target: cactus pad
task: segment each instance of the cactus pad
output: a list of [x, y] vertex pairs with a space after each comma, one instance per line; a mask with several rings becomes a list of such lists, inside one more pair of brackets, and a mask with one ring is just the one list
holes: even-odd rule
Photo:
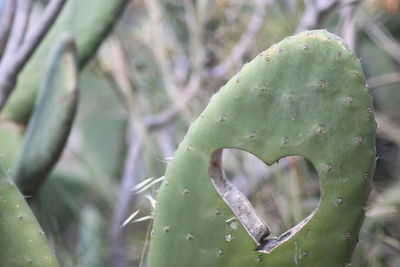
[[38, 267], [55, 267], [59, 266], [52, 251], [48, 245], [45, 234], [39, 225], [24, 198], [15, 186], [12, 180], [8, 178], [1, 166], [0, 169], [0, 257], [0, 267], [21, 267], [25, 266]]
[[[307, 32], [287, 38], [258, 55], [213, 96], [207, 108], [191, 126], [186, 136], [180, 145], [167, 169], [164, 181], [158, 194], [149, 258], [149, 267], [215, 267], [219, 266], [312, 267], [329, 267], [350, 266], [352, 252], [357, 244], [359, 231], [364, 217], [364, 209], [371, 187], [371, 181], [375, 166], [375, 123], [371, 97], [358, 60], [344, 42], [336, 36], [325, 31], [320, 30]], [[221, 165], [221, 152], [222, 148], [237, 148], [252, 153], [268, 165], [290, 155], [302, 155], [313, 163], [320, 178], [321, 198], [318, 208], [299, 224], [276, 238], [270, 237], [268, 227], [257, 215], [251, 205], [224, 177]], [[237, 220], [234, 228], [231, 220]]]
[[76, 57], [74, 41], [70, 35], [66, 34], [61, 39], [53, 50], [53, 54], [48, 62], [46, 75], [40, 91], [37, 97], [35, 107], [26, 132], [23, 144], [17, 159], [14, 173], [17, 184], [24, 194], [34, 194], [61, 155], [71, 129], [78, 103], [78, 77]]

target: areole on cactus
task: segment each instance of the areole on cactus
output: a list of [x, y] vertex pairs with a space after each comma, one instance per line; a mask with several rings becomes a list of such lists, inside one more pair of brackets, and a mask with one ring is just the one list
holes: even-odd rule
[[[192, 125], [167, 168], [165, 179], [158, 194], [149, 258], [149, 267], [224, 266], [236, 267], [249, 266], [288, 267], [292, 266], [327, 267], [350, 266], [352, 252], [357, 244], [359, 231], [364, 217], [364, 209], [371, 187], [371, 181], [375, 166], [375, 124], [371, 96], [358, 60], [344, 42], [336, 36], [326, 31], [319, 30], [306, 32], [287, 38], [258, 55], [214, 95], [206, 109]], [[238, 148], [252, 153], [267, 164], [271, 164], [288, 155], [301, 155], [311, 161], [320, 177], [321, 199], [318, 208], [296, 226], [276, 238], [269, 237], [269, 228], [257, 215], [248, 200], [226, 180], [222, 171], [221, 158], [223, 148]], [[241, 222], [234, 228], [227, 222], [231, 217]]]

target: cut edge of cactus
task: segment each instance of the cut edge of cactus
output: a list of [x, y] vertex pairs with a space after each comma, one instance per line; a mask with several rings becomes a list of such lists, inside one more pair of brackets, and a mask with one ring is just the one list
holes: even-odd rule
[[213, 185], [220, 196], [236, 216], [247, 232], [257, 245], [256, 251], [268, 254], [288, 240], [303, 228], [318, 210], [319, 206], [310, 213], [307, 217], [291, 228], [281, 234], [277, 237], [268, 237], [271, 233], [269, 227], [257, 213], [255, 209], [248, 199], [227, 179], [223, 168], [222, 159], [222, 155], [223, 149], [219, 149], [212, 153], [209, 164], [209, 176]]

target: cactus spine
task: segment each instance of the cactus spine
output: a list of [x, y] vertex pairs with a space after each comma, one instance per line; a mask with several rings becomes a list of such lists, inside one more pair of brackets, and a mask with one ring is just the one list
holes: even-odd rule
[[[249, 63], [214, 96], [205, 110], [192, 125], [167, 168], [165, 178], [158, 195], [149, 259], [149, 267], [223, 266], [236, 267], [242, 266], [289, 267], [293, 266], [324, 267], [350, 266], [352, 252], [357, 244], [359, 231], [364, 217], [364, 209], [371, 187], [371, 181], [375, 166], [375, 124], [371, 98], [358, 60], [344, 42], [335, 35], [320, 30], [307, 32], [287, 38], [263, 52]], [[319, 206], [309, 217], [279, 237], [270, 238], [268, 226], [254, 213], [250, 204], [224, 179], [220, 161], [221, 149], [233, 147], [250, 152], [269, 165], [287, 155], [302, 155], [313, 163], [320, 177], [321, 195]], [[240, 221], [237, 228], [226, 222], [233, 218]]]

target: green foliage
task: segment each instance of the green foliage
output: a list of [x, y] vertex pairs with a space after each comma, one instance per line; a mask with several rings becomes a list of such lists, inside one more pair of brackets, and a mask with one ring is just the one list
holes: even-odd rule
[[76, 58], [74, 42], [71, 36], [65, 35], [57, 45], [54, 50], [46, 69], [44, 80], [37, 98], [34, 110], [24, 137], [24, 142], [15, 165], [14, 175], [19, 188], [25, 193], [30, 194], [34, 194], [52, 169], [60, 156], [66, 143], [74, 118], [78, 102], [78, 78]]
[[[206, 109], [192, 125], [179, 147], [167, 169], [164, 181], [157, 196], [157, 204], [149, 258], [150, 267], [223, 266], [272, 266], [276, 267], [305, 266], [310, 267], [329, 266], [350, 266], [350, 259], [357, 242], [375, 166], [375, 125], [371, 98], [358, 60], [341, 39], [325, 31], [311, 31], [287, 38], [256, 57], [214, 95]], [[319, 176], [322, 190], [320, 204], [316, 211], [295, 227], [278, 237], [264, 239], [269, 233], [267, 225], [260, 221], [247, 201], [224, 180], [220, 162], [220, 149], [233, 147], [248, 151], [269, 165], [288, 155], [301, 155], [311, 161]], [[233, 225], [228, 222], [237, 221], [243, 222]]]

